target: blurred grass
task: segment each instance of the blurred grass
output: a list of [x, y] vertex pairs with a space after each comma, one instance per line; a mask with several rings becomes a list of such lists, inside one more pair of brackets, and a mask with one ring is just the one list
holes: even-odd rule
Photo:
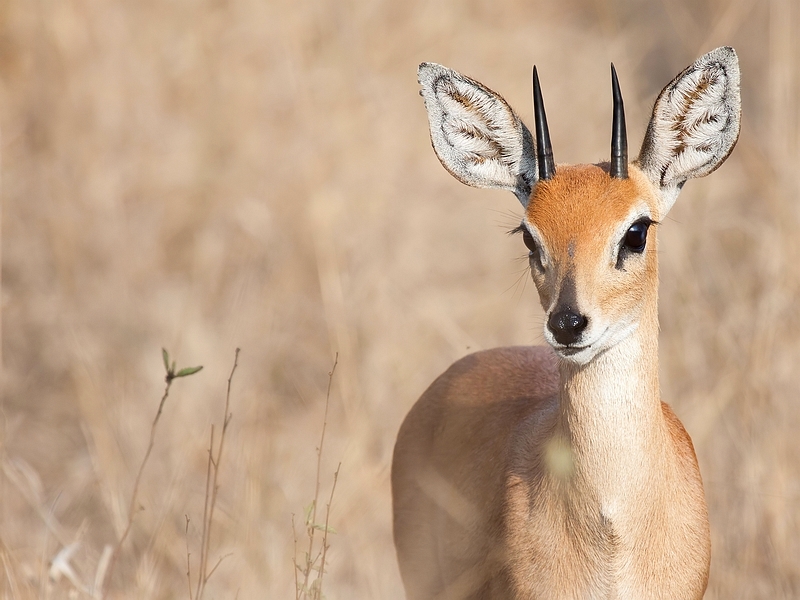
[[[328, 556], [327, 595], [332, 598], [401, 598], [390, 530], [389, 464], [395, 434], [403, 415], [432, 378], [467, 351], [506, 344], [541, 343], [541, 317], [532, 285], [517, 285], [522, 247], [502, 234], [519, 220], [513, 196], [464, 188], [443, 171], [429, 147], [426, 119], [415, 81], [416, 64], [426, 59], [447, 64], [499, 90], [529, 123], [531, 63], [539, 64], [557, 161], [590, 162], [606, 158], [610, 125], [609, 61], [620, 71], [632, 146], [642, 137], [652, 100], [665, 83], [702, 53], [724, 43], [737, 47], [742, 65], [744, 113], [741, 140], [728, 163], [708, 179], [690, 182], [661, 232], [662, 388], [695, 440], [710, 506], [714, 544], [709, 598], [792, 598], [800, 596], [800, 414], [796, 362], [800, 356], [798, 212], [799, 8], [792, 0], [638, 0], [542, 2], [306, 1], [42, 2], [0, 3], [0, 130], [2, 134], [2, 403], [0, 499], [0, 593], [10, 597], [61, 597], [71, 584], [47, 580], [48, 563], [65, 543], [81, 540], [71, 564], [90, 582], [104, 545], [115, 543], [127, 519], [126, 506], [160, 391], [160, 347], [169, 346], [182, 364], [204, 363], [206, 369], [175, 390], [140, 491], [142, 506], [111, 586], [115, 597], [174, 597], [185, 593], [185, 514], [201, 522], [208, 430], [220, 407], [233, 348], [243, 347], [222, 485], [212, 553], [233, 553], [209, 582], [209, 597], [291, 597], [293, 587], [291, 513], [301, 511], [313, 491], [315, 451], [331, 357], [340, 352], [322, 473], [343, 463], [330, 522], [338, 531]], [[190, 529], [195, 548], [201, 533]]]

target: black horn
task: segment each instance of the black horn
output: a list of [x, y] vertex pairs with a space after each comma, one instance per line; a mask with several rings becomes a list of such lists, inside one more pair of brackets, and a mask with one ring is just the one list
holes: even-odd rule
[[628, 157], [627, 138], [625, 118], [623, 101], [615, 68], [612, 62], [611, 66], [612, 78], [613, 114], [610, 169], [609, 173], [612, 178], [624, 179], [628, 179]]
[[555, 166], [545, 111], [544, 104], [542, 98], [538, 75], [536, 67], [534, 65], [533, 74], [533, 87], [535, 126], [536, 134], [536, 148], [539, 178], [541, 180], [550, 180], [555, 174]]

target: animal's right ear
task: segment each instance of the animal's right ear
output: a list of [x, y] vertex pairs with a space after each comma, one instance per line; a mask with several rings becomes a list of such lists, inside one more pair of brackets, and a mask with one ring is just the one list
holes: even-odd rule
[[501, 96], [481, 84], [450, 69], [434, 63], [422, 63], [418, 70], [418, 78], [428, 115], [432, 145], [443, 166], [458, 180], [473, 187], [506, 189], [513, 192], [525, 207], [538, 176], [534, 143], [530, 132]]

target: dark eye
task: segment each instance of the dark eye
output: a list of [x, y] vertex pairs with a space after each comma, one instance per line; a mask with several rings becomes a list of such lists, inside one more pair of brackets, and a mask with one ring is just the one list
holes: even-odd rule
[[650, 225], [650, 221], [640, 221], [631, 226], [626, 233], [623, 242], [623, 247], [628, 250], [634, 253], [642, 253], [645, 248], [648, 229]]
[[531, 252], [537, 252], [538, 249], [532, 235], [530, 233], [527, 229], [523, 229], [522, 232], [523, 241], [525, 245], [529, 250]]
[[532, 267], [536, 268], [540, 271], [544, 270], [541, 253], [537, 244], [530, 232], [525, 227], [521, 226], [520, 230], [522, 234], [524, 244], [529, 249], [529, 259]]

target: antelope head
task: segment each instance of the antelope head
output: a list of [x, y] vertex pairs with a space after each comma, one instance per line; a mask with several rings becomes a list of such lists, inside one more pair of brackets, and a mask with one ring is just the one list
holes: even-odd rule
[[625, 339], [642, 325], [657, 329], [657, 249], [655, 231], [672, 206], [687, 179], [708, 175], [724, 162], [738, 139], [740, 120], [739, 68], [735, 50], [724, 46], [704, 55], [667, 85], [657, 98], [638, 158], [629, 163], [623, 102], [615, 70], [612, 64], [613, 121], [610, 162], [587, 165], [555, 165], [537, 70], [533, 72], [535, 138], [501, 96], [475, 81], [441, 65], [424, 62], [417, 71], [428, 114], [433, 148], [444, 167], [461, 182], [476, 187], [500, 188], [512, 191], [526, 210], [518, 231], [529, 251], [530, 268], [545, 314], [544, 337], [563, 359], [582, 365]]

